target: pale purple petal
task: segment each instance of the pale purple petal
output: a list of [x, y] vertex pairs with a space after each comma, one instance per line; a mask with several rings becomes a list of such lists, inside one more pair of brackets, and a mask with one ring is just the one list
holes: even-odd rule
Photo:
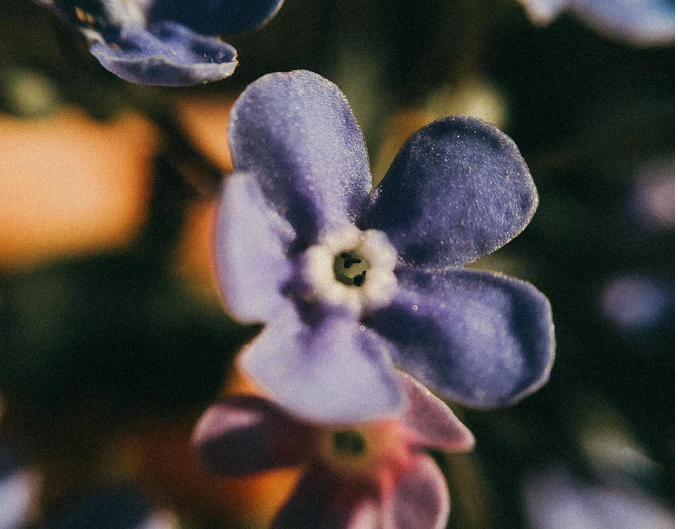
[[411, 469], [401, 477], [397, 483], [394, 496], [386, 501], [383, 508], [384, 518], [391, 521], [384, 526], [390, 529], [442, 529], [446, 527], [450, 511], [450, 500], [445, 478], [435, 463], [428, 455], [418, 454]]
[[90, 51], [105, 68], [127, 81], [149, 85], [177, 86], [194, 85], [224, 79], [232, 74], [237, 64], [235, 48], [217, 39], [196, 34], [184, 26], [170, 22], [163, 22], [146, 27], [139, 24], [128, 24], [94, 35], [86, 32], [90, 45]]
[[466, 428], [445, 403], [433, 395], [427, 388], [407, 374], [400, 373], [402, 385], [407, 397], [408, 404], [405, 412], [400, 420], [405, 425], [413, 432], [417, 434], [417, 443], [423, 447], [439, 449], [449, 451], [467, 451], [473, 448], [475, 441], [473, 434]]
[[638, 491], [591, 485], [578, 478], [567, 469], [558, 467], [544, 470], [528, 478], [523, 491], [528, 521], [530, 529], [560, 529], [564, 527], [582, 529], [675, 529], [674, 515], [665, 507], [652, 498]]
[[28, 522], [31, 511], [37, 502], [39, 487], [39, 477], [36, 472], [24, 469], [19, 469], [18, 471], [5, 475], [0, 475], [0, 524], [0, 528], [5, 529], [17, 529], [24, 526]]
[[629, 42], [638, 46], [661, 46], [672, 45], [675, 40], [675, 3], [670, 0], [521, 0], [534, 23], [541, 25], [550, 23], [563, 11], [568, 10], [592, 28], [611, 38]]
[[226, 306], [233, 316], [242, 321], [251, 322], [265, 322], [275, 317], [286, 303], [283, 297], [282, 290], [293, 274], [293, 265], [286, 255], [288, 246], [295, 237], [294, 231], [285, 220], [267, 205], [256, 180], [252, 175], [235, 173], [226, 178], [217, 217], [215, 240], [215, 261], [220, 287]]
[[173, 20], [199, 33], [211, 35], [229, 35], [258, 27], [264, 24], [275, 15], [282, 5], [283, 0], [186, 0], [182, 1], [172, 0], [156, 0], [151, 3], [148, 16], [150, 21]]
[[290, 499], [282, 508], [272, 525], [272, 529], [381, 529], [385, 527], [382, 523], [380, 507], [376, 499], [354, 482], [347, 480], [318, 468], [312, 468], [301, 479]]
[[239, 395], [227, 397], [210, 407], [203, 415], [197, 425], [193, 437], [193, 443], [196, 447], [201, 461], [205, 468], [212, 473], [223, 475], [245, 475], [259, 471], [301, 464], [310, 457], [317, 433], [314, 429], [295, 420], [272, 402], [255, 396]]
[[88, 528], [105, 529], [142, 529], [155, 514], [152, 503], [145, 493], [136, 484], [123, 482], [111, 482], [87, 490], [87, 492], [66, 508], [56, 509], [51, 515], [40, 527], [44, 529], [84, 529]]
[[318, 75], [307, 71], [269, 74], [252, 83], [241, 95], [232, 109], [229, 131], [229, 138], [234, 168], [238, 171], [252, 172], [259, 179], [266, 198], [277, 211], [287, 219], [297, 232], [299, 248], [312, 243], [320, 231], [339, 226], [355, 218], [366, 201], [371, 187], [371, 179], [363, 136], [344, 96], [335, 85]]
[[544, 295], [529, 284], [515, 279], [484, 272], [460, 269], [433, 274], [401, 271], [399, 279], [402, 287], [391, 306], [375, 312], [368, 323], [378, 332], [396, 344], [395, 362], [414, 377], [444, 395], [467, 405], [481, 408], [511, 404], [537, 389], [546, 382], [553, 362], [555, 342], [550, 304]]
[[291, 413], [303, 419], [325, 423], [346, 424], [392, 416], [400, 411], [404, 403], [404, 395], [390, 357], [391, 345], [371, 331], [350, 320], [328, 317], [319, 322], [301, 322], [294, 309], [290, 309], [265, 326], [263, 332], [241, 353], [240, 366], [275, 401]]
[[537, 192], [528, 169], [514, 142], [495, 127], [476, 118], [457, 116], [436, 121], [418, 131], [402, 147], [386, 175], [374, 192], [368, 214], [358, 222], [361, 227], [383, 230], [406, 263], [436, 268], [463, 265], [491, 252], [502, 246], [522, 231], [531, 219], [537, 206]]

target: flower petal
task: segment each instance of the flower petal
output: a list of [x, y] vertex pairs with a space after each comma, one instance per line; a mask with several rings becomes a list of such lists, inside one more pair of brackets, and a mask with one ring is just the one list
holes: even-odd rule
[[291, 413], [303, 419], [334, 424], [348, 424], [390, 416], [400, 411], [405, 399], [396, 373], [390, 361], [390, 344], [354, 321], [327, 316], [321, 323], [302, 323], [292, 308], [265, 327], [263, 332], [242, 352], [240, 364], [247, 374], [280, 405]]
[[391, 521], [384, 526], [394, 529], [442, 529], [446, 527], [450, 511], [450, 500], [445, 479], [435, 462], [426, 454], [418, 454], [412, 468], [397, 481], [394, 497], [388, 499], [384, 506], [384, 518]]
[[263, 470], [301, 464], [309, 457], [315, 436], [315, 430], [295, 420], [270, 401], [255, 396], [239, 395], [227, 397], [209, 408], [203, 415], [194, 431], [193, 442], [197, 449], [202, 463], [212, 473], [223, 475], [244, 475]]
[[610, 37], [630, 42], [638, 46], [672, 45], [675, 40], [675, 2], [668, 0], [646, 0], [641, 2], [624, 0], [582, 0], [575, 2], [570, 1], [570, 9], [591, 27]]
[[499, 248], [522, 231], [531, 219], [537, 206], [537, 193], [528, 169], [513, 141], [493, 126], [475, 118], [458, 116], [436, 121], [421, 129], [410, 138], [400, 150], [385, 177], [374, 192], [367, 216], [359, 221], [360, 226], [384, 231], [407, 263], [430, 267], [458, 266], [472, 261]]
[[148, 16], [150, 21], [159, 21], [168, 20], [175, 21], [190, 28], [196, 32], [208, 35], [227, 35], [255, 28], [264, 24], [277, 13], [284, 0], [218, 0], [192, 0], [188, 1], [166, 0], [156, 0], [152, 4]]
[[428, 448], [435, 448], [448, 451], [467, 451], [473, 448], [475, 441], [473, 434], [466, 428], [447, 405], [431, 393], [427, 388], [407, 374], [400, 372], [401, 381], [407, 397], [408, 403], [405, 413], [400, 420], [405, 425], [413, 432], [417, 434], [417, 442], [420, 446]]
[[194, 85], [224, 79], [232, 74], [237, 64], [235, 48], [217, 39], [196, 34], [184, 26], [169, 22], [160, 22], [147, 27], [137, 23], [131, 23], [118, 28], [111, 28], [102, 32], [86, 29], [82, 31], [90, 42], [90, 51], [107, 70], [130, 82], [149, 85], [177, 86]]
[[343, 529], [379, 529], [383, 527], [381, 519], [380, 506], [355, 483], [338, 477], [315, 467], [309, 470], [301, 479], [290, 499], [283, 507], [272, 525], [272, 529], [298, 529], [302, 528]]
[[448, 397], [470, 406], [483, 408], [510, 404], [533, 392], [546, 382], [553, 362], [555, 342], [550, 304], [544, 295], [531, 285], [513, 278], [473, 270], [453, 270], [434, 274], [401, 271], [399, 279], [402, 289], [389, 307], [375, 312], [369, 324], [379, 333], [396, 344], [395, 362], [419, 380]]
[[267, 205], [257, 181], [252, 175], [235, 173], [226, 178], [217, 215], [215, 251], [215, 263], [221, 291], [228, 309], [238, 319], [249, 322], [266, 322], [276, 316], [287, 302], [283, 298], [282, 290], [293, 275], [293, 265], [286, 255], [288, 246], [295, 237], [294, 230], [273, 210]]
[[521, 0], [529, 16], [536, 25], [544, 25], [550, 23], [564, 11], [568, 10], [580, 18], [592, 28], [609, 37], [629, 42], [638, 46], [654, 46], [671, 45], [675, 40], [675, 2], [668, 0], [648, 0], [644, 1], [610, 0]]
[[371, 180], [364, 140], [346, 99], [336, 86], [317, 74], [305, 71], [275, 73], [264, 76], [250, 85], [237, 100], [232, 110], [229, 131], [229, 138], [234, 168], [239, 171], [252, 172], [258, 177], [267, 200], [291, 223], [298, 235], [300, 247], [305, 247], [314, 241], [321, 230], [337, 228], [356, 217], [366, 201], [371, 187]]

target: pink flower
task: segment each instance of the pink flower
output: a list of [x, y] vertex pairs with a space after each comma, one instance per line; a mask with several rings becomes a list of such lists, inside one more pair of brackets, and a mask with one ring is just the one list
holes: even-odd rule
[[432, 458], [424, 452], [428, 448], [455, 451], [469, 451], [475, 442], [473, 436], [445, 404], [434, 396], [422, 385], [407, 375], [401, 373], [400, 378], [407, 400], [407, 407], [400, 417], [350, 425], [319, 425], [297, 420], [271, 401], [255, 396], [240, 395], [227, 397], [207, 410], [196, 428], [194, 439], [201, 461], [214, 474], [237, 476], [288, 466], [302, 465], [305, 469], [296, 488], [272, 524], [275, 529], [307, 528], [326, 529], [408, 529], [443, 529], [446, 525], [450, 507], [446, 481]]

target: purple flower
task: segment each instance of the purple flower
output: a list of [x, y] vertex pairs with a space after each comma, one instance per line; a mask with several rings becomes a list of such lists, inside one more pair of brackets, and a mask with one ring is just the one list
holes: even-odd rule
[[263, 331], [242, 353], [239, 364], [258, 385], [291, 413], [318, 421], [349, 423], [386, 416], [399, 410], [403, 396], [392, 362], [444, 395], [471, 406], [484, 407], [510, 404], [545, 383], [553, 360], [554, 340], [550, 306], [545, 297], [529, 284], [495, 274], [464, 269], [460, 266], [495, 250], [522, 231], [534, 213], [538, 199], [530, 174], [514, 143], [493, 126], [471, 117], [455, 117], [436, 121], [414, 134], [401, 150], [384, 179], [373, 192], [363, 137], [345, 98], [335, 85], [314, 73], [299, 71], [266, 75], [247, 88], [232, 108], [229, 136], [235, 174], [226, 179], [217, 221], [216, 264], [224, 300], [231, 313], [241, 321], [266, 323]]
[[582, 529], [635, 529], [639, 528], [670, 529], [675, 527], [675, 519], [671, 512], [652, 498], [636, 490], [627, 490], [600, 485], [589, 485], [578, 478], [565, 468], [557, 467], [546, 469], [530, 477], [523, 488], [527, 514], [530, 529], [559, 529], [567, 527]]
[[201, 84], [226, 78], [232, 74], [237, 64], [235, 48], [209, 35], [231, 34], [254, 28], [263, 24], [277, 12], [284, 0], [35, 0], [51, 9], [77, 29], [87, 40], [90, 51], [107, 70], [130, 82], [149, 85], [181, 86]]
[[615, 324], [623, 331], [629, 332], [650, 329], [659, 324], [673, 306], [674, 290], [671, 286], [651, 277], [640, 274], [624, 274], [610, 279], [604, 284], [600, 299], [600, 307], [603, 317]]
[[675, 40], [675, 4], [673, 0], [521, 0], [533, 22], [539, 25], [547, 25], [563, 12], [568, 11], [584, 21], [588, 25], [601, 33], [613, 38], [629, 42], [638, 46], [672, 45]]
[[473, 436], [444, 404], [412, 378], [402, 374], [400, 380], [407, 398], [407, 407], [400, 419], [346, 426], [317, 426], [299, 421], [270, 401], [254, 396], [231, 396], [207, 410], [199, 422], [194, 435], [194, 442], [204, 466], [211, 472], [222, 475], [237, 476], [293, 465], [304, 465], [304, 472], [288, 503], [279, 512], [273, 525], [277, 529], [296, 527], [347, 529], [387, 527], [398, 529], [417, 527], [423, 529], [442, 529], [446, 524], [450, 507], [445, 479], [432, 459], [423, 450], [427, 448], [460, 451], [470, 450], [474, 442]]

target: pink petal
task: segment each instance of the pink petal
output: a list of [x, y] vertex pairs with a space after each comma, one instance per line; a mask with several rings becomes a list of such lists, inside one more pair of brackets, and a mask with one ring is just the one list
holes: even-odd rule
[[475, 443], [474, 435], [461, 422], [447, 405], [431, 393], [426, 387], [410, 376], [401, 372], [400, 375], [403, 388], [407, 396], [409, 403], [401, 422], [417, 435], [416, 442], [422, 446], [449, 451], [468, 451], [472, 449]]
[[397, 483], [393, 497], [386, 500], [383, 507], [384, 527], [390, 529], [442, 529], [446, 527], [450, 511], [450, 500], [446, 481], [440, 470], [435, 463], [429, 456], [422, 454], [417, 456], [414, 464], [410, 470], [402, 476]]

